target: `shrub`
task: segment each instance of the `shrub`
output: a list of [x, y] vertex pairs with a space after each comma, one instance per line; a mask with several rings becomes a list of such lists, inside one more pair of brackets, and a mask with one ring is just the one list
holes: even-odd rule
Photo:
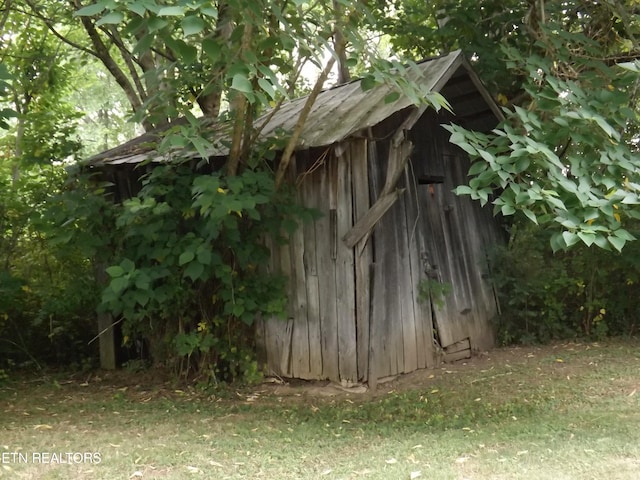
[[499, 340], [502, 344], [543, 342], [574, 337], [598, 338], [609, 335], [628, 335], [636, 332], [640, 319], [640, 298], [636, 293], [640, 263], [640, 246], [635, 242], [629, 243], [621, 253], [578, 245], [568, 251], [552, 253], [549, 241], [551, 233], [532, 224], [516, 222], [512, 227], [508, 245], [496, 251], [493, 260], [494, 268], [493, 277], [499, 294], [501, 313], [497, 319]]

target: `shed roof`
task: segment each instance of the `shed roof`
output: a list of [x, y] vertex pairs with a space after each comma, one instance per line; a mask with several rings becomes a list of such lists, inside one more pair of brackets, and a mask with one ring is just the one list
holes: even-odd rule
[[[387, 103], [383, 99], [394, 90], [390, 85], [382, 84], [366, 91], [362, 89], [360, 79], [325, 90], [319, 94], [306, 121], [298, 142], [298, 149], [331, 145], [379, 123], [399, 111], [412, 106], [412, 101], [403, 94], [395, 102]], [[425, 90], [441, 93], [449, 101], [457, 118], [465, 119], [470, 127], [482, 126], [489, 117], [495, 124], [495, 119], [501, 117], [501, 113], [461, 52], [457, 50], [449, 54], [427, 60], [417, 64], [417, 68], [409, 72]], [[155, 151], [154, 144], [163, 136], [161, 131], [147, 133], [124, 144], [99, 154], [87, 160], [85, 165], [96, 166], [139, 163], [145, 160], [161, 161], [166, 158]], [[302, 97], [284, 103], [278, 111], [270, 117], [269, 111], [256, 120], [255, 125], [259, 128], [264, 122], [268, 122], [262, 130], [261, 137], [269, 138], [279, 131], [292, 131], [307, 97]], [[229, 150], [221, 141], [228, 138], [227, 126], [218, 124], [212, 128], [215, 146], [207, 152], [210, 157], [226, 156]], [[186, 152], [187, 157], [198, 157], [196, 152]]]

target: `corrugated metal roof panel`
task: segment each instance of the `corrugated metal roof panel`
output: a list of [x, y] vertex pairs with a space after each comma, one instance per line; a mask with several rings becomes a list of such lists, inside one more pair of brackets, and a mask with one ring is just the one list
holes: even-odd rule
[[[395, 102], [385, 103], [384, 98], [394, 90], [392, 86], [384, 84], [367, 91], [362, 90], [360, 81], [356, 80], [324, 91], [319, 94], [306, 121], [298, 143], [299, 148], [317, 147], [333, 144], [369, 127], [376, 125], [397, 112], [411, 106], [412, 102], [408, 97], [402, 96]], [[447, 55], [422, 62], [407, 73], [427, 90], [438, 92], [461, 65], [465, 64], [463, 56], [459, 50]], [[85, 164], [97, 166], [108, 164], [138, 163], [145, 160], [162, 161], [166, 158], [153, 150], [138, 139], [134, 140], [89, 159]], [[269, 111], [256, 120], [256, 127], [261, 127], [261, 122], [268, 121], [261, 133], [261, 138], [269, 138], [281, 130], [292, 132], [307, 98], [303, 97], [286, 103], [269, 119]], [[212, 157], [228, 155], [228, 149], [219, 142], [228, 138], [224, 128], [217, 128], [220, 132], [215, 134], [213, 142], [216, 146], [207, 153]], [[129, 144], [137, 151], [127, 154], [127, 148]], [[151, 142], [159, 137], [150, 135]]]

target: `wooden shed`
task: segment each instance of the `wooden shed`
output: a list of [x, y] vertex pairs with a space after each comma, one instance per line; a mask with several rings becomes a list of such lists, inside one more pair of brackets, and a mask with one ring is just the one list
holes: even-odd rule
[[[384, 101], [391, 88], [383, 85], [364, 92], [358, 80], [320, 93], [302, 133], [289, 178], [298, 185], [299, 201], [322, 212], [322, 218], [297, 230], [287, 245], [272, 247], [272, 267], [289, 275], [289, 310], [287, 319], [262, 319], [256, 324], [259, 353], [269, 374], [300, 379], [328, 379], [348, 384], [367, 382], [374, 385], [379, 378], [435, 366], [444, 360], [461, 359], [493, 345], [494, 337], [491, 321], [498, 307], [489, 277], [488, 250], [501, 239], [500, 228], [489, 210], [466, 197], [458, 197], [451, 191], [458, 185], [466, 183], [469, 160], [464, 152], [449, 142], [449, 134], [441, 124], [456, 123], [475, 130], [488, 131], [495, 127], [502, 115], [460, 51], [419, 63], [419, 81], [425, 89], [441, 93], [451, 104], [454, 114], [416, 106], [405, 96], [390, 104]], [[300, 98], [283, 105], [263, 129], [263, 135], [293, 128], [305, 100]], [[149, 153], [116, 155], [112, 152], [92, 159], [94, 166], [135, 164], [149, 157]], [[226, 155], [222, 150], [210, 156]]]

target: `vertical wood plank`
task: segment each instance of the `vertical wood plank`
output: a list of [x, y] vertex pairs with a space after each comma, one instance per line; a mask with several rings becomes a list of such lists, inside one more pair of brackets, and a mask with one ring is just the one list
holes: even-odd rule
[[[402, 333], [402, 326], [395, 322], [399, 310], [397, 288], [397, 264], [395, 260], [395, 251], [393, 226], [389, 224], [389, 218], [392, 218], [394, 206], [380, 220], [373, 231], [374, 271], [372, 292], [371, 323], [370, 331], [372, 351], [370, 357], [370, 369], [378, 379], [398, 372], [397, 332]], [[381, 192], [384, 181], [384, 174], [387, 170], [389, 157], [389, 141], [376, 142], [376, 148], [372, 150], [369, 160], [371, 190], [377, 196]]]
[[310, 379], [309, 331], [307, 313], [307, 301], [306, 278], [303, 259], [305, 244], [304, 233], [302, 228], [298, 228], [293, 234], [291, 238], [290, 245], [292, 268], [292, 274], [290, 277], [290, 281], [293, 287], [292, 295], [289, 300], [292, 302], [293, 320], [292, 347], [292, 363], [291, 361], [292, 375], [295, 378]]
[[[322, 339], [320, 317], [320, 298], [317, 263], [317, 242], [314, 222], [308, 222], [302, 226], [305, 246], [303, 257], [305, 277], [305, 285], [307, 300], [307, 310], [306, 314], [308, 329], [309, 366], [309, 377], [315, 379], [323, 379]], [[324, 200], [320, 195], [319, 187], [321, 173], [316, 172], [306, 175], [300, 187], [300, 195], [299, 199], [306, 207], [319, 208]]]
[[[414, 371], [418, 368], [417, 335], [413, 296], [413, 291], [411, 279], [411, 268], [409, 246], [409, 230], [406, 217], [407, 203], [411, 200], [404, 194], [399, 199], [397, 206], [397, 218], [395, 218], [397, 243], [396, 260], [398, 264], [398, 290], [400, 310], [399, 319], [402, 323], [402, 340], [403, 362], [401, 372], [405, 373]], [[403, 183], [404, 178], [400, 181]]]
[[415, 315], [416, 335], [417, 369], [435, 366], [436, 361], [433, 339], [433, 327], [431, 307], [429, 300], [420, 298], [420, 285], [426, 278], [425, 266], [423, 259], [426, 255], [427, 248], [425, 238], [430, 233], [425, 229], [424, 214], [418, 192], [419, 187], [413, 175], [414, 170], [410, 164], [405, 173], [405, 183], [408, 189], [406, 196], [406, 209], [409, 247], [410, 285]]
[[[339, 372], [341, 381], [354, 382], [358, 381], [357, 364], [355, 302], [355, 280], [353, 248], [347, 247], [342, 241], [338, 241], [336, 248], [336, 273], [335, 282], [337, 305]], [[351, 169], [350, 150], [346, 150], [337, 160], [337, 195], [336, 216], [337, 238], [341, 239], [353, 226], [353, 203], [351, 181]]]
[[329, 155], [324, 165], [316, 171], [319, 173], [319, 181], [316, 186], [320, 197], [324, 199], [318, 207], [322, 216], [315, 222], [316, 249], [320, 314], [321, 349], [323, 370], [322, 377], [334, 380], [339, 380], [338, 354], [337, 304], [335, 281], [335, 264], [331, 257], [330, 214], [330, 202], [325, 201], [333, 196], [332, 186], [337, 184], [337, 160]]
[[[356, 324], [357, 360], [358, 381], [367, 381], [369, 366], [370, 301], [372, 250], [371, 245], [366, 238], [356, 244], [354, 255], [355, 266]], [[351, 143], [352, 181], [354, 205], [354, 224], [368, 211], [370, 205], [368, 158], [368, 140], [358, 140]]]

